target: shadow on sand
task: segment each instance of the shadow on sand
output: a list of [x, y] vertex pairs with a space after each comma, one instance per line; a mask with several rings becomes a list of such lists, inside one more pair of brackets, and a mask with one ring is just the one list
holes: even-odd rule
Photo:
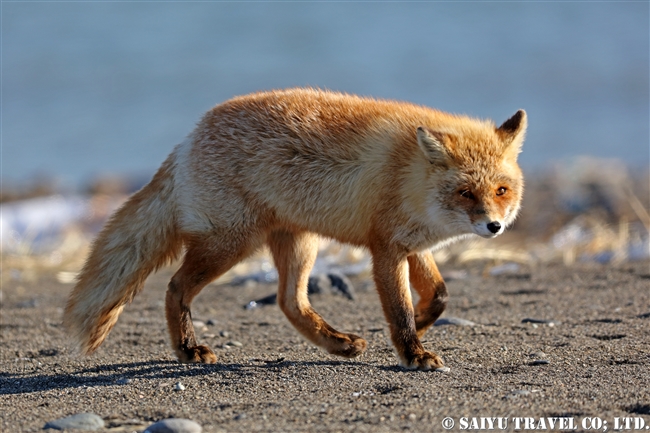
[[241, 377], [253, 376], [256, 371], [260, 374], [264, 371], [281, 371], [288, 368], [306, 368], [324, 366], [333, 366], [347, 368], [354, 368], [361, 366], [373, 368], [378, 366], [361, 362], [349, 361], [292, 361], [281, 359], [269, 360], [254, 359], [250, 364], [181, 364], [176, 361], [164, 360], [98, 365], [78, 370], [71, 373], [36, 374], [28, 373], [14, 373], [0, 372], [0, 395], [20, 394], [73, 388], [103, 386], [121, 386], [135, 379], [180, 379], [186, 377], [225, 373], [234, 374]]

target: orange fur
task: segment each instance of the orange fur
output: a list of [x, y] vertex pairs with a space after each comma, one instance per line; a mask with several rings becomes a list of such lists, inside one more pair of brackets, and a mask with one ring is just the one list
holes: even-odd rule
[[[253, 94], [235, 98], [211, 109], [184, 143], [177, 146], [151, 183], [134, 195], [103, 229], [70, 297], [64, 318], [86, 354], [95, 350], [107, 336], [123, 306], [133, 298], [150, 272], [177, 255], [183, 245], [187, 249], [182, 266], [170, 281], [166, 301], [166, 313], [173, 348], [182, 362], [216, 362], [216, 358], [207, 346], [197, 344], [191, 322], [190, 303], [199, 290], [264, 244], [269, 245], [279, 272], [279, 304], [290, 321], [306, 338], [334, 354], [353, 358], [364, 351], [367, 343], [361, 337], [336, 331], [313, 310], [306, 295], [307, 279], [316, 255], [317, 235], [368, 248], [373, 256], [374, 278], [400, 362], [409, 368], [430, 369], [442, 366], [440, 357], [423, 349], [419, 338], [444, 310], [447, 295], [444, 283], [428, 249], [470, 234], [493, 238], [517, 217], [524, 182], [516, 160], [525, 136], [526, 116], [522, 109], [498, 128], [491, 122], [458, 116], [411, 104], [373, 99], [311, 89], [293, 89]], [[409, 279], [421, 299], [414, 310], [409, 290]]]

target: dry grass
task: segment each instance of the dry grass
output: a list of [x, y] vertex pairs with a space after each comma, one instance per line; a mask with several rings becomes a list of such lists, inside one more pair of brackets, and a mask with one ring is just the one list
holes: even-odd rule
[[91, 237], [86, 233], [72, 227], [60, 236], [60, 243], [54, 248], [45, 252], [35, 252], [32, 245], [28, 240], [20, 244], [18, 248], [10, 252], [2, 252], [1, 264], [2, 270], [0, 282], [4, 284], [11, 279], [18, 279], [22, 281], [35, 281], [40, 274], [57, 272], [65, 279], [72, 280], [83, 264], [90, 247]]

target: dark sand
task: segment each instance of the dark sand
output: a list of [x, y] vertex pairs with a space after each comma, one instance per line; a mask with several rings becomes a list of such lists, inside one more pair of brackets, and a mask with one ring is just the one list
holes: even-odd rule
[[[338, 359], [303, 341], [275, 305], [247, 312], [241, 306], [276, 290], [273, 285], [241, 288], [208, 286], [194, 303], [193, 319], [217, 322], [197, 332], [201, 341], [212, 346], [220, 361], [216, 365], [181, 365], [176, 362], [168, 345], [163, 305], [165, 287], [172, 270], [163, 271], [148, 280], [147, 287], [123, 313], [116, 327], [95, 356], [79, 358], [67, 348], [66, 335], [60, 324], [62, 309], [72, 285], [58, 283], [53, 274], [40, 277], [37, 282], [10, 281], [3, 286], [0, 391], [2, 432], [40, 431], [47, 421], [81, 412], [94, 412], [105, 419], [110, 431], [141, 431], [152, 422], [169, 417], [193, 418], [208, 432], [296, 431], [439, 432], [444, 417], [453, 417], [459, 432], [459, 417], [509, 417], [508, 430], [514, 429], [514, 417], [572, 417], [579, 432], [586, 417], [600, 417], [612, 431], [615, 417], [640, 417], [650, 426], [650, 263], [646, 261], [619, 265], [580, 264], [569, 268], [553, 264], [521, 269], [516, 275], [486, 276], [476, 264], [465, 279], [447, 281], [451, 298], [445, 315], [476, 321], [477, 327], [437, 326], [425, 335], [424, 346], [440, 354], [451, 369], [449, 373], [409, 371], [398, 368], [376, 293], [369, 282], [356, 280], [357, 298], [354, 302], [340, 296], [320, 295], [313, 298], [314, 307], [336, 328], [360, 334], [370, 342], [366, 354], [355, 360]], [[554, 325], [521, 323], [526, 317], [561, 322]], [[242, 347], [223, 347], [229, 341], [241, 342]], [[178, 381], [186, 388], [180, 392], [173, 389]], [[443, 272], [461, 268], [443, 265]], [[532, 365], [542, 357], [549, 364]]]

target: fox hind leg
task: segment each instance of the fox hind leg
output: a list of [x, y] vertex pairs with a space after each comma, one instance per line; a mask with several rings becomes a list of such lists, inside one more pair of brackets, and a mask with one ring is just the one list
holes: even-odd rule
[[172, 346], [180, 362], [188, 363], [216, 363], [216, 356], [208, 346], [198, 344], [196, 339], [191, 316], [190, 305], [195, 296], [208, 284], [247, 256], [255, 248], [247, 248], [247, 245], [233, 245], [227, 243], [226, 237], [215, 238], [211, 237], [197, 242], [189, 242], [183, 263], [180, 268], [172, 278], [169, 284], [166, 296], [166, 317]]
[[318, 237], [312, 233], [304, 232], [297, 233], [281, 230], [270, 233], [268, 241], [279, 275], [278, 304], [293, 326], [310, 341], [335, 355], [351, 358], [358, 356], [367, 348], [367, 342], [359, 336], [339, 332], [329, 325], [312, 307], [307, 296], [307, 290], [309, 274], [314, 264], [317, 255]]
[[446, 307], [448, 296], [444, 281], [437, 268], [432, 253], [428, 251], [416, 254], [407, 257], [409, 268], [409, 279], [412, 286], [419, 295], [419, 299], [418, 303], [415, 307], [415, 324], [418, 337], [422, 338], [426, 331], [437, 319], [442, 313]]

